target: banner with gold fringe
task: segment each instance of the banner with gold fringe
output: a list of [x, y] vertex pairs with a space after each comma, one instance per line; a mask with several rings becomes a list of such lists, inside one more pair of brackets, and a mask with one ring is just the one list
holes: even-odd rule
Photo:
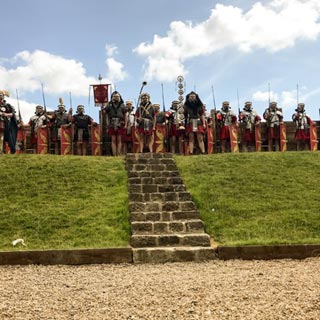
[[94, 98], [95, 106], [104, 106], [107, 104], [108, 100], [108, 90], [109, 84], [101, 84], [97, 85], [92, 85], [93, 89]]

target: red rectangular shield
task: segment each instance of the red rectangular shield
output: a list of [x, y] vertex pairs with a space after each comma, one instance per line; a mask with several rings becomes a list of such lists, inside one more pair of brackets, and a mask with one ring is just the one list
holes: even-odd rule
[[133, 148], [133, 153], [139, 153], [139, 135], [138, 128], [136, 127], [132, 127], [132, 132], [131, 130], [132, 134]]
[[73, 126], [62, 126], [61, 129], [61, 155], [72, 155], [73, 153]]
[[231, 152], [239, 152], [238, 137], [238, 126], [235, 124], [230, 124], [229, 128], [230, 136], [230, 146]]
[[101, 151], [101, 143], [102, 145], [101, 138], [101, 134], [100, 125], [95, 125], [97, 126], [91, 126], [91, 144], [92, 152], [91, 152], [93, 156], [101, 156], [102, 152]]
[[49, 128], [47, 127], [43, 127], [45, 128], [38, 128], [37, 135], [37, 154], [48, 154], [49, 148]]
[[261, 126], [260, 124], [256, 124], [255, 129], [255, 146], [256, 152], [260, 152], [262, 148], [261, 131]]
[[318, 146], [317, 131], [317, 127], [315, 122], [312, 122], [310, 125], [310, 150], [312, 151], [316, 151], [318, 150]]
[[166, 126], [161, 124], [157, 124], [156, 127], [156, 129], [154, 133], [154, 137], [153, 152], [156, 153], [165, 153], [166, 151], [165, 140], [166, 142]]
[[286, 127], [285, 123], [281, 122], [283, 123], [280, 123], [280, 151], [283, 152], [287, 151], [287, 140], [286, 131]]
[[207, 127], [206, 136], [207, 134], [207, 153], [209, 154], [213, 154], [214, 152], [214, 148], [213, 133], [213, 129], [214, 131], [213, 127]]

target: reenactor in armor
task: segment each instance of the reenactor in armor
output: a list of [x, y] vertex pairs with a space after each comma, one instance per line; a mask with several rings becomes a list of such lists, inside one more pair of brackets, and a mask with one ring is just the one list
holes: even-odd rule
[[132, 130], [135, 126], [135, 119], [133, 103], [131, 100], [127, 100], [125, 104], [127, 114], [126, 119], [124, 131], [124, 133], [122, 137], [123, 147], [124, 154], [126, 154], [129, 152], [133, 152], [133, 143]]
[[280, 108], [277, 107], [277, 103], [275, 102], [270, 102], [269, 107], [264, 111], [263, 118], [266, 120], [267, 124], [267, 133], [268, 147], [268, 151], [273, 151], [273, 144], [274, 146], [274, 150], [279, 152], [280, 148], [280, 124], [283, 120], [283, 114]]
[[205, 152], [204, 139], [204, 135], [206, 128], [206, 123], [204, 115], [204, 109], [203, 104], [198, 95], [198, 94], [193, 91], [186, 95], [186, 100], [184, 104], [184, 113], [186, 126], [186, 130], [189, 140], [189, 146], [190, 154], [192, 155], [194, 151], [194, 139], [196, 134], [198, 145], [201, 153], [204, 154]]
[[51, 139], [54, 143], [55, 147], [55, 154], [57, 155], [61, 153], [60, 147], [61, 143], [61, 127], [67, 126], [71, 126], [72, 111], [71, 107], [68, 112], [69, 113], [66, 112], [65, 105], [63, 105], [63, 103], [61, 99], [60, 98], [60, 103], [57, 107], [58, 109], [54, 111], [54, 112], [51, 116]]
[[107, 134], [111, 136], [111, 142], [112, 154], [115, 156], [120, 155], [122, 150], [122, 137], [124, 134], [124, 129], [126, 121], [127, 111], [122, 98], [119, 92], [115, 91], [111, 94], [111, 100], [104, 109], [108, 117]]
[[[77, 108], [76, 114], [73, 115], [71, 120], [74, 125], [74, 142], [76, 143], [77, 149], [77, 155], [87, 155], [88, 144], [89, 138], [89, 125], [97, 125], [94, 121], [90, 116], [85, 114], [85, 109], [83, 105], [78, 105]], [[71, 112], [72, 114], [72, 110], [71, 108]]]
[[154, 136], [155, 124], [155, 114], [153, 106], [150, 100], [150, 95], [147, 93], [142, 93], [140, 96], [140, 103], [137, 110], [135, 115], [138, 126], [139, 138], [139, 152], [142, 153], [144, 148], [145, 139], [146, 139], [146, 143], [148, 147], [149, 152], [152, 153], [153, 151]]
[[243, 135], [242, 137], [243, 147], [243, 151], [246, 152], [250, 151], [254, 151], [255, 147], [255, 126], [261, 122], [261, 118], [257, 113], [252, 107], [252, 102], [247, 101], [249, 102], [245, 102], [245, 105], [242, 111], [240, 111], [239, 116], [239, 122], [244, 125], [243, 126], [245, 130]]
[[31, 128], [31, 143], [33, 150], [34, 153], [37, 153], [38, 133], [38, 129], [48, 127], [50, 124], [50, 119], [47, 114], [46, 114], [43, 106], [37, 104], [35, 114], [30, 118], [29, 123], [28, 123]]
[[176, 100], [174, 100], [169, 111], [167, 113], [169, 128], [168, 137], [169, 135], [170, 145], [170, 151], [171, 153], [175, 153], [176, 149], [176, 143], [178, 139], [178, 149], [180, 154], [183, 154], [183, 142], [185, 134], [185, 128], [184, 124], [185, 122], [184, 109], [183, 104]]
[[9, 146], [11, 155], [16, 152], [16, 144], [18, 128], [17, 120], [15, 115], [15, 111], [12, 105], [6, 102], [4, 98], [5, 96], [9, 97], [9, 92], [1, 89], [0, 94], [0, 154], [5, 153], [5, 142], [7, 142]]
[[230, 103], [228, 101], [224, 101], [222, 104], [222, 108], [217, 113], [216, 118], [220, 126], [220, 135], [221, 151], [222, 153], [231, 151], [230, 150], [230, 128], [229, 128], [231, 124], [237, 124], [237, 118], [236, 114], [232, 111], [230, 107]]
[[310, 142], [310, 126], [312, 122], [310, 116], [306, 114], [305, 108], [305, 104], [303, 103], [299, 103], [295, 112], [292, 116], [292, 119], [296, 125], [295, 139], [297, 144], [297, 149], [298, 151], [303, 150], [309, 150], [310, 148], [309, 144]]

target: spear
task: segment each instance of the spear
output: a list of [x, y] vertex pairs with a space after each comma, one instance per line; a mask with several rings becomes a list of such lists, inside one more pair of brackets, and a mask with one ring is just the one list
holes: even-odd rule
[[46, 106], [45, 97], [44, 92], [43, 83], [41, 83], [42, 93], [43, 101], [44, 105], [44, 109], [45, 115], [47, 113]]
[[162, 91], [162, 98], [163, 108], [163, 112], [165, 112], [165, 103], [164, 94], [164, 90], [163, 83], [161, 83]]
[[212, 94], [213, 101], [214, 107], [214, 113], [212, 118], [213, 122], [213, 126], [214, 140], [214, 145], [216, 145], [216, 104], [214, 90], [213, 85], [211, 86]]
[[19, 99], [18, 91], [16, 88], [16, 93], [17, 101], [18, 111], [19, 121], [22, 122], [22, 118], [20, 110]]

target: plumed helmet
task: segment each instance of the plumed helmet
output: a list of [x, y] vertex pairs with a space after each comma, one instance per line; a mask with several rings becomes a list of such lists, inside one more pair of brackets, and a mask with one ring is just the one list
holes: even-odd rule
[[9, 97], [10, 95], [9, 91], [5, 90], [0, 90], [0, 96], [5, 96]]

